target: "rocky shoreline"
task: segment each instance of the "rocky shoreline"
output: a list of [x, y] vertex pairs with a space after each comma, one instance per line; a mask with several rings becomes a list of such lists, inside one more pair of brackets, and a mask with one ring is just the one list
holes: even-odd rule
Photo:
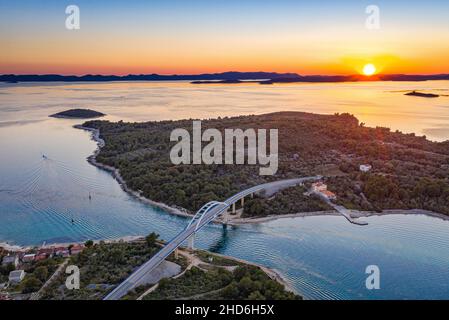
[[[119, 184], [124, 191], [138, 200], [144, 203], [163, 209], [168, 213], [188, 218], [192, 218], [193, 216], [187, 209], [181, 208], [176, 208], [163, 203], [154, 201], [143, 196], [139, 192], [129, 188], [120, 173], [119, 169], [104, 164], [97, 161], [96, 158], [101, 150], [101, 148], [105, 146], [105, 141], [100, 138], [100, 131], [97, 129], [87, 127], [80, 125], [76, 125], [73, 127], [90, 132], [92, 140], [97, 143], [98, 147], [91, 156], [87, 157], [87, 161], [94, 166], [110, 173]], [[319, 211], [317, 212], [303, 212], [291, 214], [279, 215], [274, 215], [255, 218], [235, 218], [231, 220], [224, 221], [219, 219], [213, 221], [214, 223], [232, 225], [239, 225], [266, 222], [284, 218], [290, 218], [329, 215], [338, 216], [338, 212], [334, 211]]]
[[87, 127], [80, 125], [75, 125], [74, 128], [80, 129], [91, 132], [91, 136], [94, 141], [97, 142], [98, 147], [91, 156], [90, 155], [87, 159], [88, 162], [96, 167], [109, 172], [113, 177], [119, 184], [124, 191], [130, 195], [147, 204], [158, 207], [172, 214], [185, 217], [192, 217], [192, 215], [188, 213], [186, 209], [180, 209], [172, 207], [163, 203], [157, 202], [144, 197], [138, 192], [129, 188], [124, 180], [121, 175], [119, 169], [101, 163], [96, 160], [96, 158], [99, 153], [101, 149], [105, 144], [104, 140], [100, 138], [100, 134], [99, 130]]
[[257, 267], [264, 271], [271, 279], [276, 281], [283, 285], [287, 291], [297, 294], [301, 295], [304, 299], [305, 298], [303, 294], [298, 292], [282, 275], [282, 274], [277, 271], [278, 270], [268, 268], [264, 266], [244, 260], [230, 256], [219, 254], [214, 252], [213, 255], [227, 259], [239, 262], [243, 264], [245, 264]]

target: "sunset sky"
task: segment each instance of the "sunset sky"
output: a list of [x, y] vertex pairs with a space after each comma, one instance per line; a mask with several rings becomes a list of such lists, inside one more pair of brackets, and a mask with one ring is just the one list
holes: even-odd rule
[[[25, 74], [35, 73], [84, 74], [141, 74], [145, 73], [184, 74], [231, 71], [261, 71], [294, 72], [301, 74], [359, 74], [366, 63], [373, 63], [380, 73], [401, 73], [416, 74], [449, 73], [449, 0], [411, 1], [299, 1], [266, 1], [262, 0], [220, 1], [181, 0], [141, 1], [79, 1], [8, 1], [0, 0], [0, 74], [10, 73]], [[71, 4], [79, 5], [81, 15], [81, 30], [67, 30], [65, 26], [65, 7]], [[366, 8], [370, 3], [380, 7], [380, 30], [365, 29]]]

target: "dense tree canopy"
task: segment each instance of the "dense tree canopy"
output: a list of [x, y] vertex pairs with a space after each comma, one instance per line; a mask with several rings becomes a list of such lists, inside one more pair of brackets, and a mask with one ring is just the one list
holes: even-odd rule
[[[128, 186], [150, 199], [194, 211], [210, 200], [223, 200], [242, 189], [265, 182], [279, 179], [320, 174], [326, 176], [329, 189], [337, 193], [340, 202], [350, 207], [367, 210], [397, 208], [423, 208], [449, 214], [448, 180], [449, 174], [449, 142], [437, 143], [412, 134], [405, 134], [382, 127], [370, 128], [360, 124], [354, 116], [348, 114], [320, 115], [296, 112], [284, 112], [257, 116], [244, 116], [204, 120], [202, 124], [203, 131], [208, 128], [216, 128], [223, 132], [225, 128], [279, 129], [279, 170], [275, 176], [260, 176], [257, 165], [174, 165], [170, 162], [169, 153], [175, 142], [170, 142], [170, 132], [177, 127], [192, 131], [192, 120], [133, 123], [98, 121], [86, 122], [86, 126], [99, 129], [106, 144], [97, 157], [99, 162], [118, 168]], [[317, 210], [317, 203], [312, 199], [302, 198], [296, 190], [277, 195], [276, 208], [290, 212], [294, 210]], [[274, 214], [266, 211], [263, 201], [259, 204], [249, 203], [249, 215]], [[371, 164], [374, 169], [365, 175], [359, 172], [359, 164]], [[300, 196], [295, 201], [294, 195]]]

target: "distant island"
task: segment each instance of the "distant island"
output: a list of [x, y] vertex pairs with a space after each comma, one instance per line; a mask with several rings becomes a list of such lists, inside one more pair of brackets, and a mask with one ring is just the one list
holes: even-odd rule
[[190, 83], [195, 84], [237, 84], [241, 83], [260, 82], [258, 81], [254, 81], [248, 80], [244, 81], [240, 80], [196, 80], [198, 81], [193, 81]]
[[105, 116], [103, 113], [88, 109], [71, 109], [66, 111], [65, 111], [54, 114], [49, 116], [49, 117], [58, 118], [67, 118], [82, 119], [86, 119], [97, 118]]
[[171, 75], [145, 74], [135, 75], [131, 74], [122, 76], [114, 75], [92, 75], [90, 74], [81, 76], [69, 75], [59, 75], [53, 74], [37, 75], [33, 74], [25, 75], [6, 74], [0, 75], [0, 82], [14, 83], [21, 82], [101, 82], [124, 81], [191, 81], [195, 84], [203, 84], [224, 83], [230, 84], [239, 83], [242, 81], [252, 81], [261, 84], [308, 82], [348, 82], [371, 81], [416, 81], [439, 80], [449, 80], [449, 74], [417, 75], [392, 74], [388, 75], [377, 75], [368, 77], [363, 75], [309, 75], [303, 76], [296, 73], [254, 72], [240, 72], [232, 71], [230, 72], [183, 75]]
[[232, 81], [228, 80], [215, 80], [211, 81], [207, 80], [199, 80], [190, 82], [193, 84], [215, 84], [219, 83], [224, 84], [235, 84], [245, 82], [255, 82], [264, 85], [268, 85], [278, 83], [321, 83], [354, 82], [377, 81], [418, 81], [441, 80], [449, 80], [449, 74], [431, 75], [377, 75], [368, 77], [363, 75], [334, 75], [336, 76], [319, 75], [303, 76], [290, 74], [289, 76], [285, 77], [282, 76], [259, 80], [241, 78], [241, 79]]
[[22, 75], [6, 74], [0, 75], [0, 82], [84, 82], [97, 82], [120, 81], [197, 81], [215, 81], [226, 80], [230, 81], [247, 80], [262, 80], [284, 78], [282, 79], [296, 78], [300, 76], [295, 73], [258, 72], [238, 72], [230, 71], [232, 72], [185, 75], [172, 75], [146, 74], [134, 75], [132, 74], [123, 76], [111, 75], [92, 75], [90, 74], [81, 76], [48, 74], [44, 75]]
[[405, 94], [405, 95], [409, 96], [413, 96], [429, 98], [435, 98], [439, 97], [439, 95], [430, 93], [423, 93], [415, 91], [413, 91]]

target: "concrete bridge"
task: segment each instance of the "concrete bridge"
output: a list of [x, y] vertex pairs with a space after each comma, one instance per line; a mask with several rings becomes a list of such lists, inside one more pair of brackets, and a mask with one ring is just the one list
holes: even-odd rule
[[257, 193], [264, 192], [269, 195], [283, 189], [301, 184], [307, 181], [321, 180], [322, 176], [316, 176], [276, 181], [256, 186], [242, 191], [222, 202], [216, 201], [209, 202], [199, 209], [186, 228], [170, 241], [155, 255], [148, 261], [141, 266], [104, 298], [104, 300], [117, 300], [128, 293], [132, 289], [140, 285], [141, 281], [158, 266], [185, 241], [189, 239], [189, 245], [192, 249], [194, 245], [194, 235], [198, 232], [205, 226], [219, 216], [228, 211], [229, 207], [235, 213], [235, 204], [239, 201], [244, 202], [244, 198], [248, 196], [252, 196]]

